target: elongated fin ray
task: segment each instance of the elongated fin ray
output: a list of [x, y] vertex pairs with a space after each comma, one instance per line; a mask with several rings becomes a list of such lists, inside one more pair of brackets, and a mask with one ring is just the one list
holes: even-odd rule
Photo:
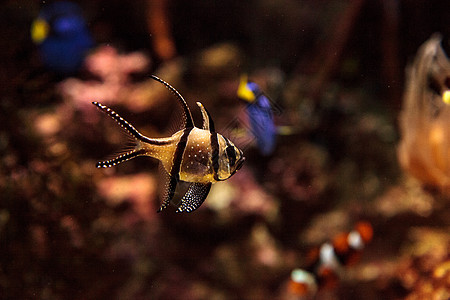
[[106, 168], [111, 167], [129, 160], [139, 156], [145, 155], [145, 151], [144, 149], [141, 149], [137, 150], [133, 150], [125, 153], [113, 159], [99, 162], [96, 165], [97, 168]]
[[136, 139], [141, 140], [143, 136], [141, 133], [140, 133], [129, 123], [118, 114], [114, 111], [108, 107], [98, 102], [91, 102], [96, 106], [103, 112], [109, 116], [114, 120], [126, 131], [132, 136]]
[[203, 128], [204, 130], [208, 130], [211, 132], [215, 132], [215, 128], [214, 123], [209, 113], [203, 105], [199, 102], [197, 102], [197, 104], [200, 108], [202, 113], [203, 121]]
[[134, 138], [141, 141], [151, 144], [156, 144], [158, 145], [167, 143], [168, 141], [156, 139], [152, 139], [147, 137], [143, 135], [139, 132], [128, 122], [112, 109], [98, 102], [91, 102], [96, 106], [103, 112], [112, 118], [118, 124], [129, 134]]
[[194, 126], [193, 118], [185, 100], [177, 90], [168, 83], [165, 81], [154, 75], [151, 75], [151, 78], [161, 83], [166, 86], [166, 88], [174, 94], [181, 105], [183, 109], [183, 115], [185, 123], [185, 125], [184, 123], [185, 128], [193, 128]]
[[188, 190], [181, 200], [181, 204], [177, 210], [176, 213], [185, 212], [191, 212], [199, 208], [206, 198], [210, 190], [212, 183], [200, 183], [196, 182], [191, 184], [188, 189]]

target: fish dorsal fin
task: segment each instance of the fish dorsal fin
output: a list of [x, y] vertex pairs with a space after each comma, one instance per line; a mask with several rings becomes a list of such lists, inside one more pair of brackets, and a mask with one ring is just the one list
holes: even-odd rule
[[203, 119], [203, 128], [204, 130], [208, 130], [211, 132], [215, 132], [215, 128], [214, 123], [209, 113], [203, 105], [199, 102], [197, 102], [197, 105], [200, 107]]
[[185, 100], [179, 92], [167, 82], [154, 75], [151, 75], [151, 78], [161, 83], [166, 86], [166, 88], [174, 94], [181, 105], [183, 109], [184, 127], [187, 128], [191, 128], [195, 127], [194, 124], [192, 116], [188, 106]]

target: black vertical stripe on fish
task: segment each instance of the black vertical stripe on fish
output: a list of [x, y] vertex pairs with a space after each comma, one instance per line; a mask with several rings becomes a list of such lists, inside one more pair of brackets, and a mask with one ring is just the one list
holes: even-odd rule
[[182, 106], [183, 110], [184, 121], [185, 121], [184, 127], [187, 128], [193, 128], [194, 126], [193, 118], [189, 109], [186, 102], [180, 93], [173, 87], [168, 83], [165, 81], [154, 75], [151, 75], [151, 78], [161, 83], [166, 86], [166, 88], [174, 94], [179, 102]]
[[167, 188], [166, 197], [163, 201], [159, 210], [160, 211], [166, 207], [167, 207], [171, 200], [173, 199], [179, 179], [179, 174], [181, 166], [184, 151], [186, 147], [187, 143], [188, 137], [192, 129], [193, 128], [188, 128], [183, 131], [182, 137], [181, 136], [174, 154], [172, 166], [169, 176], [170, 176], [169, 182]]
[[120, 116], [120, 115], [110, 108], [98, 102], [91, 102], [96, 106], [103, 112], [109, 116], [115, 121], [127, 132], [133, 137], [138, 140], [151, 144], [158, 145], [164, 145], [169, 143], [171, 142], [166, 140], [152, 139], [147, 137], [143, 135], [138, 131], [133, 126]]
[[110, 160], [99, 162], [96, 165], [97, 168], [104, 168], [111, 167], [131, 159], [136, 157], [138, 156], [145, 155], [145, 149], [138, 149], [140, 150], [136, 150], [130, 151], [115, 158]]
[[211, 140], [212, 158], [212, 162], [214, 178], [217, 182], [219, 180], [218, 176], [219, 162], [219, 149], [218, 134], [214, 132], [212, 132], [211, 135]]
[[183, 132], [183, 133], [178, 143], [174, 154], [172, 167], [170, 172], [170, 176], [175, 178], [175, 179], [179, 180], [179, 174], [183, 157], [184, 150], [186, 149], [187, 143], [188, 138], [192, 128], [186, 128]]

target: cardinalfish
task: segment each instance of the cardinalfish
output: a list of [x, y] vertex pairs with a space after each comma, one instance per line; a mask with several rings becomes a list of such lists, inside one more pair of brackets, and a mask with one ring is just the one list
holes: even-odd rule
[[111, 167], [139, 156], [149, 156], [159, 160], [167, 176], [167, 182], [164, 193], [163, 200], [158, 212], [166, 208], [173, 200], [177, 186], [181, 183], [187, 184], [187, 189], [183, 196], [176, 212], [191, 212], [199, 208], [206, 198], [213, 183], [226, 180], [236, 173], [242, 166], [245, 159], [242, 151], [235, 146], [230, 140], [215, 131], [214, 123], [209, 113], [201, 103], [197, 102], [202, 114], [203, 122], [202, 128], [195, 127], [190, 110], [181, 94], [167, 82], [155, 76], [150, 77], [161, 83], [175, 95], [182, 108], [183, 121], [182, 128], [170, 137], [164, 138], [149, 138], [140, 133], [128, 122], [111, 109], [97, 102], [92, 103], [113, 119], [133, 138], [136, 143], [134, 149], [120, 155], [113, 159], [96, 163], [98, 168], [104, 168]]
[[288, 286], [289, 294], [296, 295], [301, 299], [310, 297], [315, 294], [317, 290], [336, 287], [339, 279], [339, 274], [343, 267], [347, 267], [353, 265], [360, 259], [363, 249], [371, 240], [373, 236], [373, 229], [370, 223], [363, 221], [357, 223], [352, 231], [339, 234], [330, 242], [326, 242], [319, 247], [312, 249], [309, 254], [307, 260], [307, 267], [304, 269], [296, 269], [292, 271]]
[[248, 80], [247, 75], [240, 76], [241, 77], [237, 92], [237, 97], [247, 103], [246, 111], [250, 121], [251, 133], [255, 136], [259, 150], [264, 155], [270, 155], [274, 150], [276, 142], [276, 128], [274, 122], [273, 112], [271, 104], [268, 98], [257, 84]]

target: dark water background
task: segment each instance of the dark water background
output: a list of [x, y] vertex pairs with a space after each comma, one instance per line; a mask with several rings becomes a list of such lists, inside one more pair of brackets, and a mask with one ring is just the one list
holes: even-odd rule
[[[146, 86], [149, 74], [157, 74], [173, 84], [186, 98], [197, 121], [200, 117], [194, 101], [202, 101], [210, 110], [219, 132], [228, 131], [232, 122], [242, 123], [243, 106], [235, 98], [235, 89], [241, 73], [246, 72], [260, 84], [276, 104], [275, 123], [291, 130], [279, 136], [274, 154], [262, 157], [247, 136], [242, 142], [247, 160], [242, 170], [227, 182], [217, 183], [203, 206], [192, 214], [177, 214], [170, 208], [158, 215], [158, 164], [149, 158], [139, 158], [109, 170], [95, 169], [96, 162], [121, 149], [119, 130], [87, 102], [81, 103], [61, 92], [61, 83], [69, 77], [84, 81], [99, 80], [85, 69], [69, 76], [48, 71], [41, 65], [37, 48], [30, 39], [30, 26], [45, 1], [3, 1], [0, 5], [0, 299], [282, 299], [286, 283], [292, 270], [303, 265], [308, 250], [340, 232], [350, 230], [359, 219], [369, 220], [374, 228], [374, 239], [357, 265], [348, 268], [336, 289], [319, 292], [319, 299], [397, 299], [422, 297], [421, 283], [445, 298], [450, 292], [449, 284], [433, 278], [435, 267], [449, 260], [450, 238], [449, 200], [434, 189], [424, 189], [399, 168], [396, 153], [399, 137], [397, 119], [401, 108], [405, 67], [413, 58], [419, 46], [435, 32], [444, 34], [444, 48], [448, 45], [450, 10], [447, 1], [263, 1], [168, 1], [166, 15], [177, 54], [171, 59], [158, 58], [148, 26], [147, 1], [79, 1], [96, 43], [114, 46], [122, 56], [137, 50], [150, 58], [150, 67], [112, 86], [122, 89], [111, 106], [137, 127], [152, 136], [161, 136], [171, 118], [170, 94], [163, 90], [153, 95], [154, 85]], [[103, 91], [99, 89], [92, 100], [102, 102]]]

